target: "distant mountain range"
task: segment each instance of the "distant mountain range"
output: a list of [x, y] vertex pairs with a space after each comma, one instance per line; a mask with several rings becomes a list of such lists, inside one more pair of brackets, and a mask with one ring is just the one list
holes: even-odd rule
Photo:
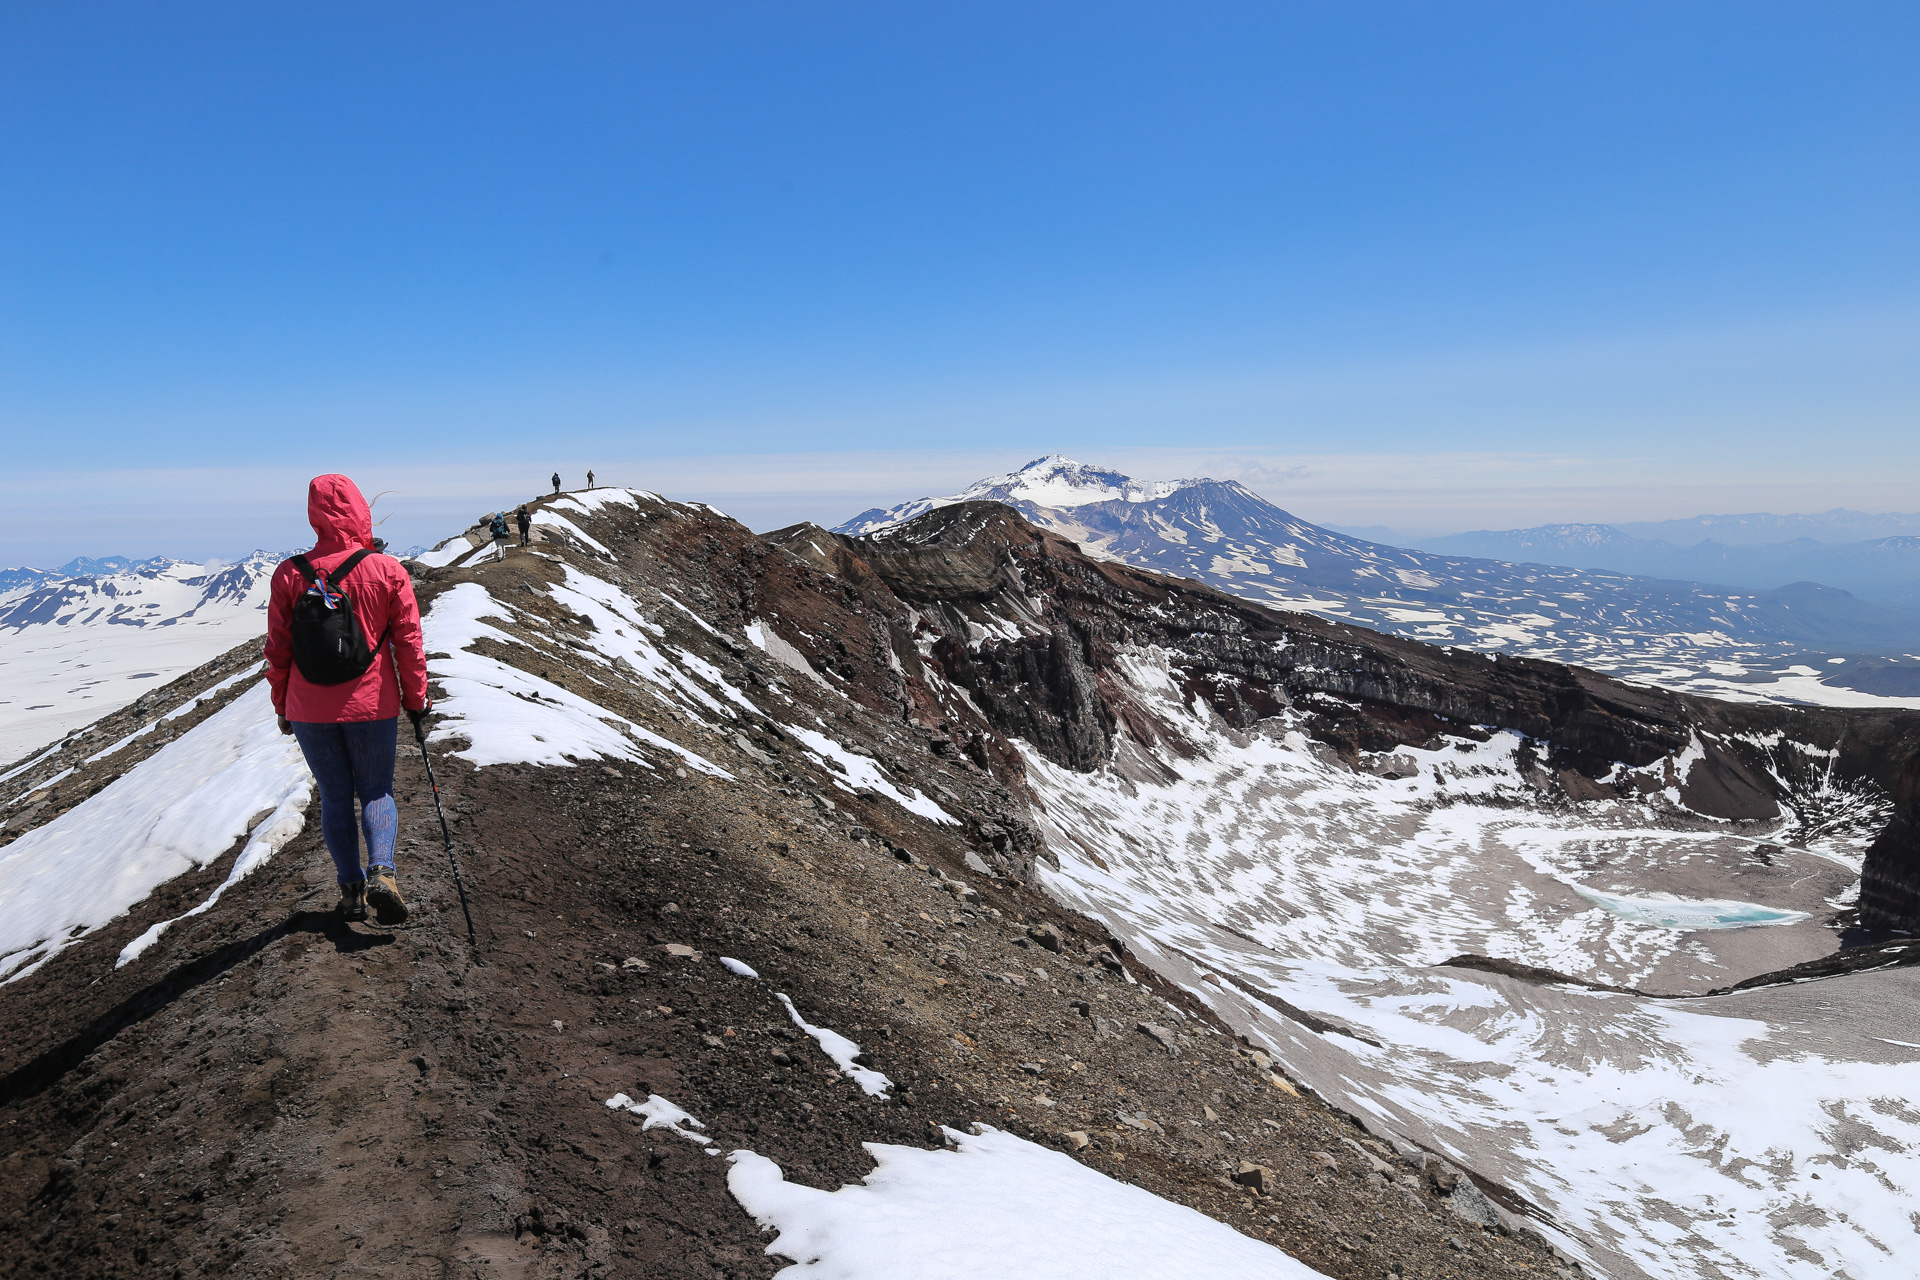
[[[1897, 609], [1920, 609], [1920, 534], [1907, 533], [1833, 544], [1802, 535], [1776, 544], [1726, 543], [1708, 538], [1689, 545], [1631, 535], [1626, 529], [1649, 527], [1584, 524], [1557, 524], [1517, 530], [1472, 532], [1406, 541], [1405, 545], [1440, 554], [1474, 556], [1664, 578], [1715, 582], [1764, 590], [1807, 580], [1845, 590], [1868, 602]], [[1783, 522], [1811, 519], [1803, 517], [1765, 517]], [[1755, 522], [1762, 517], [1737, 517]], [[1691, 521], [1668, 524], [1691, 526]]]
[[1570, 528], [1607, 528], [1637, 543], [1665, 542], [1677, 548], [1691, 548], [1708, 541], [1723, 547], [1754, 548], [1810, 541], [1823, 544], [1874, 542], [1891, 537], [1920, 536], [1920, 513], [1869, 513], [1837, 508], [1822, 513], [1798, 514], [1753, 513], [1699, 516], [1656, 522], [1614, 522], [1601, 526], [1543, 525], [1530, 529], [1447, 534], [1398, 530], [1383, 525], [1353, 526], [1330, 523], [1324, 526], [1348, 535], [1382, 543], [1433, 550], [1452, 538], [1495, 538], [1513, 535], [1533, 535], [1539, 540], [1548, 540], [1547, 530]]
[[[1874, 604], [1815, 581], [1797, 581], [1771, 590], [1750, 590], [1544, 564], [1389, 546], [1337, 533], [1294, 516], [1233, 481], [1194, 479], [1148, 483], [1054, 455], [944, 497], [930, 497], [864, 512], [836, 528], [851, 535], [875, 532], [937, 507], [978, 499], [1004, 502], [1035, 523], [1071, 537], [1099, 556], [1195, 580], [1247, 597], [1424, 641], [1573, 663], [1644, 681], [1723, 696], [1769, 696], [1848, 700], [1822, 681], [1833, 655], [1891, 654], [1920, 647], [1920, 624], [1913, 615]], [[1610, 543], [1625, 536], [1602, 525], [1565, 537]]]
[[0, 569], [0, 594], [26, 585], [34, 585], [54, 579], [117, 573], [170, 563], [165, 557], [136, 562], [125, 556], [110, 556], [102, 558], [77, 557], [56, 569], [45, 570], [22, 566]]
[[1631, 538], [1688, 546], [1708, 539], [1727, 546], [1759, 546], [1805, 539], [1826, 543], [1870, 541], [1893, 536], [1920, 535], [1920, 513], [1869, 513], [1837, 508], [1822, 513], [1794, 514], [1751, 513], [1728, 515], [1708, 515], [1658, 522], [1616, 522], [1611, 526]]
[[55, 571], [11, 570], [13, 586], [0, 586], [0, 762], [8, 761], [130, 702], [265, 629], [267, 583], [283, 555], [259, 550], [237, 563], [210, 566], [163, 558], [134, 562], [124, 557], [75, 560]]

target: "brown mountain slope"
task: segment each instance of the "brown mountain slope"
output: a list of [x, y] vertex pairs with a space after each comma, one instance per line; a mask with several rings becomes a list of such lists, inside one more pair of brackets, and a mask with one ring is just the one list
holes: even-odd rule
[[[1318, 716], [1318, 735], [1355, 759], [1451, 724], [1545, 724], [1575, 757], [1542, 762], [1542, 786], [1597, 757], [1655, 763], [1701, 718], [1747, 716], [1541, 664], [1495, 663], [1265, 611], [1191, 585], [1094, 561], [994, 508], [957, 508], [871, 543], [800, 529], [762, 540], [705, 508], [647, 501], [573, 517], [588, 537], [424, 576], [423, 606], [458, 588], [485, 588], [494, 634], [468, 647], [711, 760], [732, 780], [677, 766], [673, 755], [473, 768], [458, 735], [434, 747], [469, 886], [479, 946], [469, 947], [416, 756], [402, 761], [403, 877], [420, 910], [407, 929], [340, 926], [315, 825], [206, 913], [176, 926], [139, 960], [115, 970], [119, 948], [223, 879], [233, 854], [179, 880], [0, 993], [3, 1275], [770, 1276], [763, 1235], [725, 1192], [725, 1160], [602, 1102], [656, 1091], [702, 1119], [719, 1147], [759, 1150], [801, 1182], [833, 1188], [871, 1168], [860, 1141], [936, 1144], [938, 1124], [1003, 1126], [1265, 1238], [1331, 1276], [1503, 1275], [1558, 1266], [1539, 1240], [1470, 1225], [1445, 1167], [1422, 1170], [1266, 1069], [1199, 1007], [1127, 961], [1096, 925], [1052, 907], [1024, 882], [1040, 850], [1009, 735], [1082, 767], [1155, 728], [1102, 677], [1116, 639], [1177, 634], [1192, 655], [1191, 689], [1231, 722], [1326, 689], [1349, 697]], [[770, 714], [691, 710], [631, 665], [596, 657], [604, 629], [563, 594], [575, 575], [614, 585], [640, 604], [683, 670], [710, 669]], [[896, 1087], [884, 1103], [861, 1092], [795, 1027], [774, 995], [859, 1042]], [[1744, 816], [1780, 802], [1753, 761], [1726, 747], [1694, 799]], [[959, 821], [939, 822], [836, 770], [800, 734], [823, 733]], [[1862, 771], [1900, 778], [1899, 724], [1849, 719]], [[1261, 1195], [1226, 1180], [1244, 1161], [1264, 1166]], [[1260, 657], [1250, 639], [1285, 634], [1285, 666]], [[993, 632], [1010, 615], [1045, 621], [1018, 638]], [[135, 746], [90, 768], [124, 772], [147, 747]], [[720, 966], [721, 955], [750, 964], [757, 981]]]

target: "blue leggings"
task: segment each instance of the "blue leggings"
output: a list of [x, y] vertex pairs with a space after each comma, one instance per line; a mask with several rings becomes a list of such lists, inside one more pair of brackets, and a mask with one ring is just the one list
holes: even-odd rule
[[[393, 868], [397, 828], [397, 808], [392, 794], [397, 740], [397, 718], [343, 723], [292, 722], [294, 733], [321, 792], [321, 831], [342, 885], [366, 879], [360, 864], [359, 827], [364, 826], [370, 867]], [[355, 798], [361, 805], [360, 823], [355, 822]]]

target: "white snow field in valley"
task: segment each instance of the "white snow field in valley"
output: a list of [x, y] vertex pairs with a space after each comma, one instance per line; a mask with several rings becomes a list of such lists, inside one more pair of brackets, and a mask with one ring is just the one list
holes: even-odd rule
[[264, 636], [268, 585], [280, 557], [260, 552], [227, 566], [206, 566], [180, 561], [148, 562], [121, 572], [48, 580], [0, 593], [0, 763], [14, 761], [107, 714], [255, 636]]
[[1378, 777], [1353, 771], [1277, 718], [1241, 734], [1187, 706], [1159, 653], [1134, 652], [1124, 663], [1134, 694], [1177, 739], [1151, 756], [1130, 745], [1092, 778], [1025, 753], [1048, 844], [1060, 861], [1041, 878], [1059, 899], [1108, 924], [1142, 959], [1189, 991], [1323, 1095], [1383, 1132], [1437, 1150], [1525, 1195], [1570, 1233], [1559, 1242], [1610, 1276], [1872, 1279], [1916, 1272], [1920, 1148], [1920, 971], [1901, 969], [1706, 998], [1677, 999], [1525, 981], [1441, 963], [1470, 952], [1556, 970], [1576, 980], [1665, 994], [1698, 993], [1832, 950], [1808, 915], [1851, 900], [1864, 848], [1886, 819], [1885, 802], [1867, 793], [1824, 797], [1837, 822], [1742, 840], [1715, 823], [1609, 803], [1549, 807], [1530, 800], [1511, 734], [1397, 751]]

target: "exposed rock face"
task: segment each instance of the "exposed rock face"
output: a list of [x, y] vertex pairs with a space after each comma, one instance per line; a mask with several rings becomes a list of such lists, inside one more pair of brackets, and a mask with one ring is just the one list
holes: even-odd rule
[[[869, 536], [914, 521], [932, 510], [979, 501], [1004, 503], [1030, 522], [1091, 549], [1098, 556], [1178, 578], [1192, 579], [1262, 603], [1431, 643], [1510, 653], [1591, 667], [1642, 682], [1718, 697], [1729, 658], [1753, 672], [1801, 662], [1810, 648], [1850, 653], [1901, 653], [1912, 648], [1913, 622], [1890, 597], [1879, 607], [1834, 588], [1845, 585], [1818, 571], [1770, 578], [1763, 591], [1706, 585], [1731, 581], [1700, 566], [1689, 572], [1664, 571], [1649, 579], [1560, 567], [1594, 562], [1527, 552], [1527, 548], [1436, 554], [1352, 538], [1284, 511], [1234, 481], [1195, 479], [1144, 483], [1053, 455], [945, 498], [927, 498], [860, 514], [834, 531]], [[1825, 683], [1862, 688], [1839, 670], [1894, 683], [1920, 670], [1857, 657], [1826, 675]], [[1794, 700], [1780, 688], [1747, 684], [1747, 690], [1775, 700]]]
[[1897, 807], [1894, 817], [1869, 850], [1863, 871], [1860, 904], [1861, 925], [1868, 930], [1920, 933], [1920, 754], [1914, 751], [1913, 733], [1909, 730], [1905, 742], [1907, 752], [1890, 788]]
[[942, 680], [964, 690], [998, 736], [1021, 738], [1058, 763], [1086, 771], [1111, 758], [1116, 734], [1150, 745], [1159, 740], [1150, 713], [1132, 704], [1111, 672], [1123, 646], [1169, 650], [1188, 693], [1208, 703], [1229, 726], [1244, 729], [1287, 706], [1307, 711], [1313, 734], [1360, 768], [1362, 754], [1427, 743], [1437, 734], [1508, 728], [1550, 746], [1535, 775], [1542, 790], [1582, 799], [1670, 790], [1687, 811], [1727, 821], [1773, 819], [1802, 801], [1778, 744], [1789, 740], [1822, 752], [1830, 778], [1871, 784], [1893, 797], [1900, 814], [1873, 849], [1861, 902], [1862, 923], [1873, 929], [1920, 928], [1920, 861], [1912, 832], [1920, 782], [1920, 717], [1908, 712], [1852, 711], [1727, 703], [1628, 685], [1580, 668], [1438, 648], [1298, 614], [1280, 613], [1212, 589], [1095, 558], [996, 503], [965, 503], [934, 510], [906, 524], [857, 539], [802, 526], [769, 538], [856, 583], [878, 583], [915, 610], [920, 645]]

